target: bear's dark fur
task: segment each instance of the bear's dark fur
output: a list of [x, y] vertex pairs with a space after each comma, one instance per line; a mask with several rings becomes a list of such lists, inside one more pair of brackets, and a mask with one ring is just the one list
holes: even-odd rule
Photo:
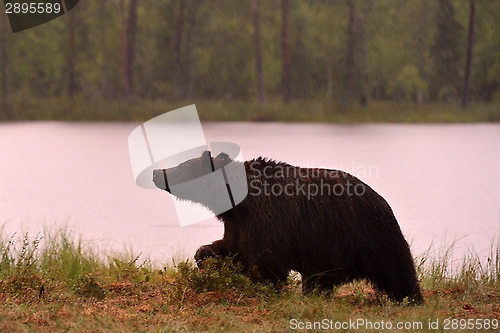
[[[242, 263], [248, 273], [257, 271], [257, 275], [250, 274], [254, 280], [268, 281], [278, 285], [285, 282], [290, 271], [298, 271], [302, 276], [303, 291], [307, 293], [315, 289], [330, 291], [335, 286], [358, 279], [368, 279], [377, 288], [386, 292], [392, 300], [400, 302], [407, 296], [411, 303], [421, 304], [423, 300], [409, 247], [387, 202], [369, 186], [351, 175], [337, 170], [302, 168], [260, 157], [243, 163], [247, 174], [238, 176], [247, 178], [248, 196], [234, 208], [217, 216], [224, 224], [224, 238], [199, 248], [195, 257], [200, 266], [206, 257], [222, 258], [230, 255]], [[174, 172], [178, 180], [187, 181], [205, 174], [207, 167], [203, 162], [212, 158], [213, 168], [218, 169], [233, 161], [223, 152], [213, 159], [206, 151], [202, 157], [193, 159], [167, 170], [155, 170], [153, 180], [158, 187], [170, 191], [165, 185], [164, 172]], [[211, 184], [205, 184], [196, 191], [210, 193]], [[194, 195], [186, 194], [181, 200], [197, 201]], [[210, 203], [200, 202], [210, 209]]]

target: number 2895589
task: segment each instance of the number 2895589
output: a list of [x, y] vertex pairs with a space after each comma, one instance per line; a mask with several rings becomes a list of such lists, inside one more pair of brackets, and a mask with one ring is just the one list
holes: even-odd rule
[[61, 12], [61, 7], [60, 3], [39, 3], [33, 2], [29, 3], [28, 2], [24, 3], [6, 3], [6, 14], [47, 14], [56, 13], [56, 14]]

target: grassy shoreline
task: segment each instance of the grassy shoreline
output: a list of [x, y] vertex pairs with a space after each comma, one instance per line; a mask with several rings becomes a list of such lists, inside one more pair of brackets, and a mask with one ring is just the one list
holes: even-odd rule
[[357, 104], [347, 107], [324, 101], [294, 101], [286, 105], [280, 101], [271, 101], [263, 106], [255, 102], [199, 101], [170, 102], [158, 100], [104, 101], [92, 101], [81, 98], [70, 100], [66, 98], [49, 98], [34, 100], [19, 100], [6, 111], [0, 110], [0, 121], [62, 120], [69, 121], [145, 121], [164, 113], [186, 105], [196, 104], [201, 121], [265, 121], [288, 122], [320, 122], [343, 123], [461, 123], [484, 122], [500, 122], [500, 103], [479, 103], [471, 104], [467, 110], [463, 110], [458, 103], [429, 103], [420, 105], [409, 102], [371, 102], [365, 109]]
[[[340, 287], [332, 296], [319, 295], [305, 296], [301, 294], [300, 281], [292, 274], [288, 285], [278, 294], [269, 286], [251, 284], [247, 278], [238, 273], [238, 268], [228, 262], [214, 263], [204, 271], [198, 271], [189, 261], [157, 267], [130, 254], [101, 254], [93, 252], [91, 244], [78, 239], [65, 229], [31, 238], [26, 235], [7, 235], [0, 233], [0, 332], [175, 332], [179, 331], [240, 332], [277, 332], [320, 324], [365, 323], [357, 329], [367, 328], [368, 323], [380, 325], [382, 321], [386, 324], [422, 325], [422, 331], [438, 331], [428, 326], [437, 321], [440, 332], [446, 323], [460, 325], [460, 320], [479, 320], [483, 324], [500, 320], [500, 248], [492, 249], [487, 264], [481, 264], [477, 255], [471, 254], [464, 259], [460, 270], [452, 271], [447, 257], [433, 259], [425, 255], [416, 259], [418, 272], [426, 301], [425, 305], [416, 307], [391, 303], [384, 294], [377, 293], [366, 282], [358, 282]], [[353, 330], [352, 324], [346, 330]]]

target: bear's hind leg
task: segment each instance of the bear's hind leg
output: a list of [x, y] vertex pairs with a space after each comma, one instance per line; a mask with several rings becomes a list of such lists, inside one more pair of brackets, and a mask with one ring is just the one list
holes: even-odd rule
[[386, 292], [391, 300], [395, 302], [403, 302], [406, 297], [410, 304], [418, 305], [423, 304], [424, 300], [415, 273], [409, 273], [407, 274], [400, 274], [397, 276], [392, 276], [381, 279], [373, 280], [375, 279], [370, 279], [378, 289]]

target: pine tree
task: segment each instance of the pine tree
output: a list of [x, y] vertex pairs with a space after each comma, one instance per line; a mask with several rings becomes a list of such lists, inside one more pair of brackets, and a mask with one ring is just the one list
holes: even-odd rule
[[437, 28], [435, 40], [431, 48], [431, 56], [433, 60], [433, 71], [430, 84], [430, 96], [433, 101], [441, 98], [452, 99], [456, 99], [460, 94], [460, 70], [462, 62], [463, 26], [455, 19], [455, 11], [453, 6], [449, 0], [439, 0], [436, 12], [436, 20]]

